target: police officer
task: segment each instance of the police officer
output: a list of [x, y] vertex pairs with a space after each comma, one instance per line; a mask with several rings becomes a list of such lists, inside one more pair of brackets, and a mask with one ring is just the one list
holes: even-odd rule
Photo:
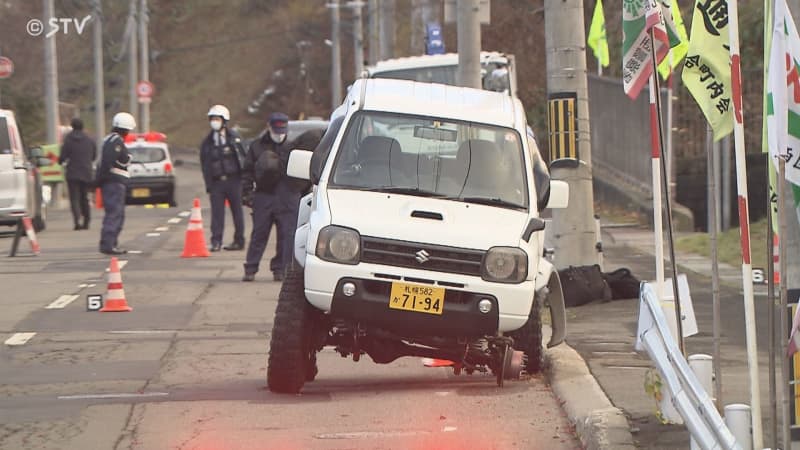
[[253, 281], [259, 269], [259, 264], [267, 244], [273, 222], [277, 229], [277, 252], [270, 262], [270, 267], [275, 281], [281, 281], [285, 270], [293, 256], [293, 243], [300, 197], [300, 189], [286, 176], [286, 169], [291, 148], [286, 139], [288, 128], [288, 115], [277, 112], [270, 115], [266, 132], [250, 144], [245, 160], [242, 191], [244, 204], [252, 208], [253, 228], [245, 262], [243, 281]]
[[211, 130], [201, 144], [200, 160], [207, 193], [209, 193], [212, 213], [211, 222], [211, 251], [219, 251], [222, 245], [225, 216], [225, 201], [228, 200], [233, 218], [235, 230], [233, 243], [224, 247], [225, 250], [244, 250], [244, 222], [242, 204], [242, 180], [241, 175], [245, 151], [242, 145], [240, 136], [233, 130], [229, 129], [227, 125], [230, 119], [229, 109], [222, 105], [213, 105], [207, 113]]
[[123, 228], [127, 185], [129, 174], [127, 168], [131, 161], [131, 157], [124, 143], [125, 138], [136, 126], [135, 118], [130, 114], [123, 111], [113, 116], [111, 133], [103, 140], [101, 160], [96, 176], [96, 183], [101, 189], [105, 212], [102, 227], [99, 248], [100, 252], [109, 255], [120, 255], [128, 252], [118, 247], [118, 236]]

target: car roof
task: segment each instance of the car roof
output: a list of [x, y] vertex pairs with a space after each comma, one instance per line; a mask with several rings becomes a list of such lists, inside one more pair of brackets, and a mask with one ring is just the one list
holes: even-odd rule
[[[390, 59], [378, 62], [373, 66], [368, 67], [367, 70], [370, 75], [381, 72], [416, 68], [420, 68], [437, 66], [458, 65], [458, 53], [446, 53], [444, 54], [414, 56]], [[482, 64], [492, 62], [509, 63], [508, 59], [505, 54], [498, 52], [480, 52], [480, 61]]]
[[396, 112], [415, 115], [439, 117], [515, 128], [526, 123], [520, 101], [506, 94], [491, 91], [440, 84], [391, 79], [358, 79], [349, 93], [352, 101], [358, 101], [363, 86], [364, 93], [362, 109], [367, 110]]

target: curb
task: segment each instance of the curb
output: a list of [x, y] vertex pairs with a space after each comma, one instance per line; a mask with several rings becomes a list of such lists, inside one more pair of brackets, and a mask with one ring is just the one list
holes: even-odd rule
[[583, 358], [569, 345], [564, 343], [545, 351], [546, 364], [545, 371], [553, 392], [561, 402], [563, 408], [569, 419], [575, 426], [578, 437], [586, 450], [636, 449], [627, 419], [622, 410], [613, 405], [590, 372]]

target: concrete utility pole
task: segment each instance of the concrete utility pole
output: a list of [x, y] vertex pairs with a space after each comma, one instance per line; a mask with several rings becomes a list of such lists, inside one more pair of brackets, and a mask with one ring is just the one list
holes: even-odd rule
[[[139, 10], [139, 25], [140, 53], [141, 57], [140, 62], [140, 81], [149, 81], [149, 33], [148, 29], [149, 15], [147, 0], [141, 0]], [[143, 132], [149, 132], [150, 128], [150, 102], [141, 103], [141, 123], [140, 130]]]
[[480, 20], [479, 16], [480, 6], [480, 0], [458, 0], [457, 5], [457, 36], [458, 58], [458, 72], [457, 81], [460, 86], [480, 89], [482, 86], [480, 73], [481, 69], [480, 64], [481, 37]]
[[580, 160], [577, 167], [564, 165], [553, 167], [552, 178], [567, 181], [570, 186], [569, 208], [553, 210], [553, 241], [556, 248], [555, 265], [560, 269], [572, 265], [576, 266], [600, 264], [594, 217], [587, 75], [585, 51], [584, 0], [544, 0], [545, 22], [547, 81], [548, 98], [561, 93], [574, 94], [576, 98], [577, 130], [577, 146]]
[[352, 26], [353, 30], [354, 48], [354, 79], [358, 79], [361, 75], [364, 65], [364, 54], [362, 16], [362, 8], [365, 4], [360, 1], [347, 2], [347, 4], [352, 10], [353, 14], [352, 18], [353, 22]]
[[93, 0], [93, 20], [94, 18], [93, 31], [94, 79], [95, 113], [95, 125], [96, 141], [98, 149], [102, 147], [102, 143], [105, 133], [105, 111], [104, 88], [103, 57], [102, 26], [102, 4], [101, 0]]
[[368, 64], [373, 65], [380, 60], [379, 36], [380, 34], [380, 9], [378, 5], [378, 0], [368, 0], [367, 12], [368, 40]]
[[340, 105], [342, 101], [341, 88], [341, 62], [340, 39], [340, 25], [339, 0], [331, 0], [328, 6], [331, 10], [331, 50], [332, 54], [331, 77], [332, 110]]
[[[47, 143], [54, 144], [58, 142], [59, 113], [58, 104], [59, 95], [58, 86], [57, 58], [56, 41], [56, 34], [50, 37], [45, 37], [44, 47], [45, 91], [46, 122], [47, 134]], [[50, 19], [54, 17], [54, 5], [53, 0], [43, 0], [44, 12], [43, 24], [50, 24]]]
[[129, 7], [129, 13], [128, 24], [130, 31], [128, 53], [129, 64], [128, 68], [129, 88], [129, 113], [133, 115], [139, 123], [138, 114], [138, 100], [136, 90], [136, 85], [138, 81], [137, 58], [138, 60], [137, 39], [137, 23], [136, 18], [137, 4], [137, 0], [130, 0]]
[[386, 60], [394, 57], [395, 37], [395, 0], [379, 0], [380, 16], [380, 30], [379, 34], [380, 60]]
[[433, 5], [434, 0], [412, 0], [411, 24], [410, 43], [410, 52], [412, 55], [425, 54], [426, 25], [430, 22], [437, 20]]

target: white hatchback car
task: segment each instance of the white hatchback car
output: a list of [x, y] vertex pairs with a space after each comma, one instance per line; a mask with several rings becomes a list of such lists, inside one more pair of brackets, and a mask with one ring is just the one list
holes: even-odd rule
[[366, 353], [377, 363], [387, 363], [406, 355], [448, 360], [456, 372], [493, 371], [499, 385], [524, 371], [535, 372], [540, 369], [542, 346], [540, 307], [546, 303], [551, 309], [553, 333], [549, 346], [563, 342], [566, 324], [560, 280], [552, 265], [543, 257], [543, 230], [546, 225], [539, 212], [546, 207], [566, 207], [568, 184], [550, 180], [533, 139], [528, 138], [525, 112], [520, 101], [506, 94], [451, 86], [389, 79], [357, 79], [315, 152], [293, 150], [288, 163], [288, 175], [310, 179], [316, 187], [302, 201], [295, 240], [295, 259], [286, 274], [279, 297], [271, 339], [267, 379], [271, 391], [296, 393], [317, 375], [316, 353], [326, 346], [357, 361]]
[[14, 226], [21, 216], [31, 217], [34, 228], [38, 231], [44, 229], [46, 218], [46, 204], [44, 200], [43, 191], [39, 166], [49, 165], [50, 161], [36, 154], [28, 153], [24, 147], [14, 113], [9, 110], [0, 110], [0, 225]]

